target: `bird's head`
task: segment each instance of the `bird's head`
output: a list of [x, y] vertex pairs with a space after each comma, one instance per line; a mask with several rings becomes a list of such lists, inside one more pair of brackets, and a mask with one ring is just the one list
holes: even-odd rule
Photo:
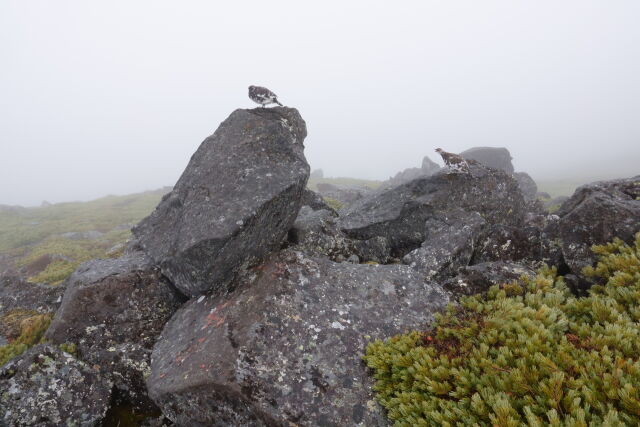
[[440, 148], [436, 148], [435, 151], [439, 153], [441, 153], [444, 151]]
[[250, 87], [248, 88], [250, 92], [254, 90], [255, 88], [255, 86], [251, 85], [252, 86], [248, 86]]

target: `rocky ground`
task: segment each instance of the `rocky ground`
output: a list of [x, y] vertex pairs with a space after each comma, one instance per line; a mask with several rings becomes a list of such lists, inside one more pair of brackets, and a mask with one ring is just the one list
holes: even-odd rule
[[384, 414], [372, 397], [372, 380], [361, 358], [366, 342], [427, 326], [437, 312], [460, 296], [484, 292], [489, 286], [532, 273], [542, 263], [556, 264], [576, 294], [585, 292], [591, 284], [580, 269], [594, 262], [589, 247], [619, 237], [629, 242], [640, 227], [640, 177], [584, 185], [552, 215], [536, 200], [537, 186], [526, 173], [515, 173], [507, 149], [477, 148], [460, 153], [474, 162], [468, 175], [437, 168], [426, 157], [421, 168], [401, 173], [378, 189], [317, 186], [321, 194], [342, 203], [337, 209], [306, 187], [310, 169], [304, 156], [305, 123], [296, 109], [278, 107], [269, 109], [236, 110], [202, 143], [172, 191], [165, 195], [153, 213], [134, 227], [134, 238], [120, 258], [85, 262], [57, 289], [23, 282], [17, 276], [4, 275], [0, 284], [0, 317], [16, 310], [55, 314], [42, 343], [15, 357], [0, 369], [0, 425], [103, 425], [117, 405], [138, 413], [158, 414], [139, 425], [228, 426], [388, 425]]

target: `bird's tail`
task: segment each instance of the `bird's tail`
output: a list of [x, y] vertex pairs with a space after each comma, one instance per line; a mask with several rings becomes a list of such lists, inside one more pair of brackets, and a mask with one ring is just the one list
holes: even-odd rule
[[280, 106], [283, 107], [283, 103], [282, 105], [277, 99], [275, 99], [275, 103]]

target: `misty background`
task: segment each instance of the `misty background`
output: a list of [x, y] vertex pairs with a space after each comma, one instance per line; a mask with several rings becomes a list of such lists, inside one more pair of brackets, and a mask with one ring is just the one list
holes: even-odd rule
[[474, 146], [506, 146], [511, 152], [516, 171], [526, 171], [536, 179], [628, 177], [640, 173], [640, 1], [407, 1], [403, 2], [353, 1], [250, 1], [224, 2], [112, 1], [1, 1], [0, 10], [0, 204], [38, 205], [44, 200], [51, 202], [92, 199], [109, 194], [126, 194], [174, 184], [199, 144], [236, 108], [256, 108], [246, 95], [250, 84], [270, 87], [285, 105], [298, 108], [307, 123], [306, 156], [313, 169], [322, 168], [325, 175], [384, 180], [407, 167], [419, 167], [424, 154], [441, 164], [434, 150], [437, 146], [455, 153]]

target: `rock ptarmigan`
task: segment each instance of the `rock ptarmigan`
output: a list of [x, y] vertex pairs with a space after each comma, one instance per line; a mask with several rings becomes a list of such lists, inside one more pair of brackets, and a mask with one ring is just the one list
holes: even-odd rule
[[251, 85], [253, 86], [249, 86], [249, 98], [253, 101], [259, 104], [263, 107], [270, 104], [276, 104], [280, 106], [284, 106], [277, 100], [277, 95], [265, 87], [255, 86]]
[[447, 152], [439, 148], [434, 150], [440, 154], [446, 166], [453, 170], [453, 171], [470, 174], [469, 164], [464, 158], [459, 155], [452, 153]]

